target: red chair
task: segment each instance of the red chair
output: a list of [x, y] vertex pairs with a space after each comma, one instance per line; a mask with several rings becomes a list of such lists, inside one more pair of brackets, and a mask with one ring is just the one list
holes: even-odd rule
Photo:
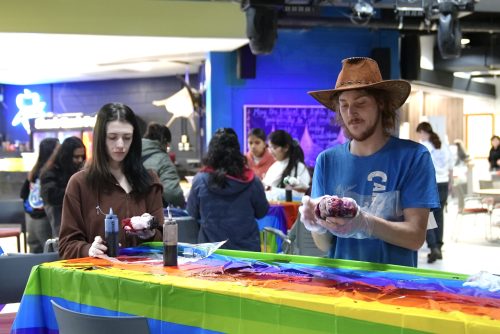
[[[457, 241], [462, 230], [463, 220], [465, 216], [483, 216], [487, 218], [487, 222], [485, 226], [485, 239], [488, 240], [490, 239], [488, 232], [491, 227], [491, 221], [492, 211], [494, 204], [494, 197], [483, 197], [472, 195], [468, 195], [464, 194], [461, 188], [457, 188], [458, 192], [459, 201], [459, 205], [457, 215], [455, 230], [453, 234], [453, 240]], [[474, 219], [474, 225], [477, 221], [477, 219]]]

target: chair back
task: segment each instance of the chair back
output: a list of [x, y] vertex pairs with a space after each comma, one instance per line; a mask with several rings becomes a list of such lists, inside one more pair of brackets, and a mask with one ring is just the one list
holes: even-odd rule
[[24, 207], [22, 199], [0, 199], [0, 225], [4, 225], [7, 227], [0, 227], [1, 232], [0, 237], [10, 237], [15, 236], [17, 239], [17, 244], [18, 252], [21, 252], [21, 245], [20, 234], [23, 233], [24, 235], [24, 250], [26, 253], [27, 249], [26, 227], [25, 218]]
[[493, 180], [479, 180], [479, 188], [482, 189], [488, 189], [494, 188]]
[[25, 217], [24, 212], [24, 208], [22, 199], [2, 199], [0, 202], [0, 224], [17, 225], [22, 225], [22, 233], [26, 232]]
[[31, 254], [13, 254], [5, 256], [0, 256], [0, 304], [15, 303], [20, 302], [33, 266], [46, 262], [50, 262], [59, 260], [59, 254], [55, 252], [51, 253]]
[[304, 224], [300, 220], [300, 213], [292, 229], [296, 230], [295, 231], [295, 246], [296, 252], [300, 255], [313, 256], [320, 257], [324, 257], [326, 254], [317, 247], [312, 236], [311, 232], [305, 228]]
[[59, 305], [53, 299], [51, 301], [59, 329], [59, 334], [109, 334], [113, 333], [128, 334], [145, 334], [150, 333], [147, 318], [134, 316], [101, 316], [82, 313], [70, 310]]

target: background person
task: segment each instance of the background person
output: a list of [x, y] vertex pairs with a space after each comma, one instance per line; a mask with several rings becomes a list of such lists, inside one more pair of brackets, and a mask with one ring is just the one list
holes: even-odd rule
[[495, 171], [500, 170], [500, 137], [494, 134], [491, 138], [491, 148], [489, 154], [488, 160], [490, 164], [490, 169], [491, 171]]
[[216, 131], [210, 142], [207, 154], [203, 161], [204, 167], [194, 177], [187, 204], [187, 210], [191, 216], [198, 220], [200, 224], [198, 243], [228, 240], [221, 248], [251, 251], [260, 251], [260, 237], [258, 225], [256, 219], [264, 217], [268, 211], [269, 205], [266, 198], [263, 186], [260, 180], [247, 165], [245, 156], [241, 154], [239, 142], [236, 134], [232, 128], [221, 128]]
[[185, 199], [180, 184], [180, 180], [176, 168], [171, 159], [167, 151], [171, 138], [171, 133], [167, 126], [154, 122], [149, 123], [145, 134], [142, 140], [142, 154], [141, 158], [145, 168], [154, 170], [158, 175], [163, 186], [163, 203], [164, 207], [171, 205], [183, 208], [185, 205]]
[[29, 173], [21, 189], [20, 197], [24, 200], [24, 207], [26, 224], [27, 242], [31, 253], [42, 253], [45, 242], [52, 237], [52, 231], [49, 220], [43, 206], [43, 200], [40, 193], [40, 173], [52, 154], [59, 144], [58, 138], [45, 138], [40, 143], [38, 151], [38, 157], [35, 164]]
[[455, 166], [459, 166], [464, 165], [469, 161], [470, 157], [465, 148], [463, 143], [461, 139], [456, 139], [454, 142], [456, 149]]
[[[285, 198], [285, 179], [292, 176], [298, 180], [298, 184], [291, 187], [294, 192], [294, 197], [300, 197], [310, 188], [311, 177], [308, 169], [304, 163], [304, 153], [297, 141], [293, 140], [289, 133], [283, 130], [276, 130], [268, 136], [269, 145], [271, 153], [276, 160], [268, 170], [263, 180], [266, 189], [279, 195], [281, 200]], [[282, 191], [277, 191], [277, 188]]]
[[267, 171], [270, 167], [275, 161], [275, 159], [269, 150], [266, 141], [266, 134], [262, 129], [258, 128], [253, 128], [248, 135], [248, 144], [249, 150], [246, 155], [248, 165], [261, 180], [263, 179]]
[[50, 223], [52, 231], [52, 238], [58, 237], [60, 228], [63, 200], [67, 184], [71, 176], [82, 168], [86, 158], [85, 146], [80, 138], [73, 136], [65, 139], [61, 145], [55, 150], [51, 157], [47, 162], [42, 170], [40, 179], [41, 185], [41, 193], [44, 203], [44, 208]]
[[59, 245], [60, 256], [65, 259], [92, 256], [99, 256], [106, 253], [107, 248], [103, 239], [105, 215], [112, 209], [120, 220], [148, 213], [154, 216], [160, 224], [159, 229], [125, 233], [123, 229], [119, 228], [119, 239], [122, 247], [131, 247], [146, 241], [162, 240], [161, 227], [163, 223], [162, 186], [156, 174], [146, 170], [140, 160], [141, 152], [141, 143], [140, 130], [135, 116], [131, 108], [121, 103], [105, 104], [98, 112], [93, 132], [93, 146], [92, 157], [83, 170], [75, 174], [70, 178], [64, 198]]
[[[337, 120], [349, 141], [322, 152], [317, 158], [312, 185], [312, 199], [305, 197], [300, 209], [302, 222], [312, 233], [319, 248], [329, 252], [330, 257], [353, 260], [402, 265], [417, 267], [417, 252], [425, 240], [429, 210], [439, 206], [434, 169], [429, 151], [422, 145], [413, 141], [400, 139], [391, 135], [396, 123], [396, 110], [405, 102], [411, 91], [410, 83], [400, 80], [383, 81], [377, 63], [369, 58], [355, 57], [343, 60], [342, 67], [334, 89], [309, 92], [319, 102], [335, 112]], [[328, 217], [320, 220], [315, 214], [316, 205], [324, 195], [347, 197], [355, 200], [360, 208], [354, 218], [342, 218]], [[332, 235], [337, 236], [335, 244], [331, 243]]]
[[430, 123], [426, 122], [422, 122], [417, 126], [416, 130], [420, 138], [420, 142], [429, 150], [434, 165], [437, 185], [439, 195], [440, 207], [432, 210], [437, 224], [437, 228], [427, 230], [426, 240], [430, 251], [428, 255], [428, 263], [433, 263], [438, 259], [442, 259], [443, 234], [444, 228], [444, 207], [446, 207], [448, 195], [452, 185], [453, 177], [453, 171], [454, 161], [448, 146], [440, 140], [438, 134], [434, 132]]
[[27, 241], [31, 253], [42, 253], [46, 241], [52, 237], [52, 232], [50, 223], [43, 206], [44, 204], [40, 192], [40, 182], [39, 177], [42, 169], [56, 148], [59, 144], [58, 138], [45, 138], [39, 143], [38, 157], [36, 162], [31, 171], [29, 172], [20, 192], [20, 196], [24, 201], [26, 226], [27, 230]]

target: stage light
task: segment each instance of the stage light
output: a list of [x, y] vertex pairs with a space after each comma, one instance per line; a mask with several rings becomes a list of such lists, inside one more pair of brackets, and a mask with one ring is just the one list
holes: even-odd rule
[[365, 24], [369, 22], [374, 13], [374, 8], [372, 4], [366, 1], [362, 0], [358, 0], [351, 9], [352, 9], [351, 21], [356, 24]]
[[246, 29], [246, 33], [249, 40], [249, 45], [251, 50], [254, 55], [264, 54], [268, 54], [272, 52], [277, 35], [277, 23], [278, 13], [273, 7], [255, 6], [250, 6], [245, 9], [246, 21], [247, 24]]
[[462, 37], [458, 15], [459, 7], [456, 2], [452, 0], [440, 2], [439, 5], [439, 22], [437, 36], [438, 48], [443, 59], [451, 59], [460, 57], [461, 53], [461, 41]]

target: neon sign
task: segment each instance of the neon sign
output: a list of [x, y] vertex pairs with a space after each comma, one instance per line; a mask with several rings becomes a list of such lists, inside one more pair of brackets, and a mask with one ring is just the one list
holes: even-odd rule
[[56, 129], [89, 128], [93, 128], [96, 120], [96, 116], [92, 116], [84, 115], [80, 113], [67, 113], [63, 114], [55, 115], [52, 117], [42, 117], [34, 119], [34, 128], [38, 130], [49, 129]]
[[19, 110], [16, 114], [11, 122], [12, 126], [22, 125], [28, 134], [31, 132], [30, 127], [29, 120], [34, 118], [43, 117], [46, 113], [44, 110], [46, 106], [46, 102], [41, 101], [41, 98], [39, 94], [35, 92], [32, 92], [28, 89], [24, 89], [24, 92], [17, 95], [16, 98], [16, 104]]

